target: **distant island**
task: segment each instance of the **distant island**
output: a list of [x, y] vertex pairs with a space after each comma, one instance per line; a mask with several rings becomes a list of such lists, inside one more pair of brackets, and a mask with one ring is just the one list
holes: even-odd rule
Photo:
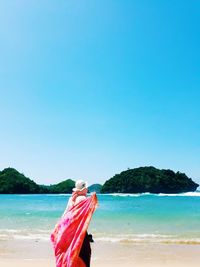
[[2, 171], [0, 171], [0, 194], [41, 194], [46, 193], [44, 194], [50, 193], [54, 194], [59, 193], [70, 193], [72, 192], [72, 188], [75, 186], [75, 182], [73, 180], [69, 179], [66, 180], [57, 184], [51, 185], [39, 185], [32, 180], [27, 177], [23, 174], [18, 172], [16, 169], [12, 168], [7, 168]]
[[133, 169], [129, 169], [118, 174], [113, 177], [107, 181], [106, 181], [101, 190], [101, 193], [142, 193], [146, 192], [153, 193], [180, 193], [192, 191], [195, 191], [199, 185], [186, 176], [184, 173], [178, 172], [175, 173], [174, 171], [167, 169], [166, 171], [165, 169], [161, 170], [151, 166], [149, 167], [142, 167]]
[[102, 185], [100, 184], [94, 184], [88, 187], [90, 193], [91, 192], [92, 193], [93, 192], [100, 193], [102, 188]]
[[[194, 182], [183, 173], [179, 172], [175, 172], [171, 170], [160, 170], [153, 167], [139, 167], [141, 168], [129, 169], [127, 170], [115, 175], [115, 176], [105, 182], [103, 186], [99, 184], [94, 184], [88, 187], [89, 192], [106, 193], [141, 193], [145, 192], [156, 193], [180, 193], [184, 192], [195, 191], [199, 185]], [[2, 171], [0, 171], [0, 194], [45, 194], [49, 193], [53, 194], [64, 193], [71, 193], [75, 183], [72, 179], [68, 179], [57, 184], [49, 185], [40, 185], [36, 183], [32, 180], [24, 175], [13, 168], [6, 168]]]

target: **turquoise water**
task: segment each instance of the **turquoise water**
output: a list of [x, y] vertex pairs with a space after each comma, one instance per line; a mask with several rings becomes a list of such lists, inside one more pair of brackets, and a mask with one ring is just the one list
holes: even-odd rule
[[[115, 242], [171, 242], [196, 243], [200, 244], [200, 192], [170, 195], [138, 194], [129, 195], [125, 194], [98, 195], [99, 206], [92, 218], [89, 231], [93, 233], [95, 239], [99, 240]], [[0, 240], [25, 239], [40, 239], [49, 240], [49, 236], [55, 224], [63, 213], [70, 195], [61, 195], [0, 195]]]

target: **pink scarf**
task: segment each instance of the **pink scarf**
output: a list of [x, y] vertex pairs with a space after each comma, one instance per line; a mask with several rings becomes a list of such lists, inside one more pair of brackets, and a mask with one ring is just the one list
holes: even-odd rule
[[79, 254], [85, 235], [91, 219], [92, 215], [95, 210], [97, 206], [97, 198], [95, 192], [92, 196], [82, 201], [68, 210], [63, 216], [57, 224], [51, 236], [51, 240], [54, 247], [54, 251], [56, 259], [56, 267], [85, 267], [84, 263], [79, 256]]

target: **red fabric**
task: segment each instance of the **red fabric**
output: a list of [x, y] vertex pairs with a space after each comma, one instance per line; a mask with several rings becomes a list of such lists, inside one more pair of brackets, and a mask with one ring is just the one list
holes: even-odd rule
[[51, 239], [53, 243], [56, 260], [56, 267], [85, 267], [84, 263], [79, 256], [79, 254], [85, 235], [91, 219], [92, 215], [95, 210], [97, 206], [97, 198], [95, 193], [90, 197], [85, 200], [81, 201], [81, 202], [74, 206], [66, 212], [55, 227], [54, 231], [51, 235]]

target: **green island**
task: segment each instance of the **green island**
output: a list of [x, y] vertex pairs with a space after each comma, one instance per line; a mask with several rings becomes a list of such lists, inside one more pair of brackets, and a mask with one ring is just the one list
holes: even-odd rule
[[[89, 192], [106, 193], [142, 193], [146, 192], [153, 193], [180, 193], [184, 192], [195, 191], [199, 185], [186, 176], [184, 173], [179, 172], [175, 172], [171, 170], [160, 170], [153, 167], [139, 167], [141, 168], [129, 169], [118, 174], [106, 181], [103, 186], [99, 184], [94, 184], [89, 187]], [[0, 172], [0, 194], [46, 194], [71, 193], [72, 189], [75, 185], [75, 181], [68, 179], [57, 184], [49, 185], [40, 185], [36, 183], [32, 180], [24, 175], [13, 168], [6, 168]]]
[[88, 187], [90, 193], [91, 192], [101, 193], [102, 185], [100, 184], [92, 184], [92, 185]]
[[181, 193], [186, 192], [195, 191], [199, 185], [186, 176], [184, 173], [178, 172], [175, 173], [174, 171], [167, 169], [168, 170], [163, 169], [161, 170], [151, 166], [149, 167], [141, 167], [133, 169], [129, 169], [118, 174], [106, 181], [101, 190], [101, 193], [143, 193], [147, 192], [152, 193]]
[[23, 174], [18, 172], [16, 169], [12, 168], [6, 168], [2, 171], [0, 171], [0, 194], [41, 194], [46, 193], [44, 194], [50, 193], [54, 194], [59, 193], [71, 193], [75, 183], [72, 179], [68, 179], [67, 180], [54, 185], [39, 185], [29, 178], [27, 177]]

